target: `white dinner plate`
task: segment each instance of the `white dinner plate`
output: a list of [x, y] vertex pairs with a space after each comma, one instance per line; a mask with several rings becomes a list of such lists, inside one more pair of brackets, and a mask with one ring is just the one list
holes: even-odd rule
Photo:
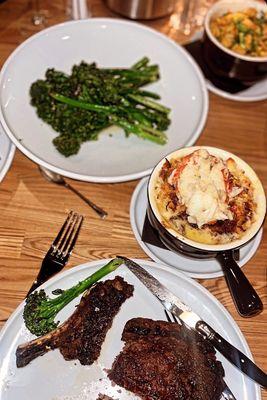
[[[206, 121], [208, 110], [208, 94], [202, 73], [192, 57], [180, 46], [162, 34], [152, 29], [136, 23], [120, 20], [104, 18], [94, 18], [92, 19], [67, 22], [41, 31], [24, 42], [14, 51], [3, 66], [0, 76], [0, 119], [10, 138], [23, 153], [37, 163], [51, 170], [74, 179], [95, 182], [120, 182], [139, 178], [149, 174], [154, 166], [164, 155], [182, 147], [192, 145], [201, 133]], [[57, 135], [52, 128], [37, 117], [35, 109], [30, 104], [29, 90], [32, 83], [38, 79], [43, 79], [46, 69], [52, 67], [69, 73], [73, 65], [82, 61], [91, 62], [96, 61], [99, 66], [108, 67], [129, 67], [143, 56], [147, 56], [160, 67], [161, 77], [160, 81], [146, 87], [161, 94], [161, 102], [172, 109], [171, 116], [172, 122], [167, 132], [168, 143], [164, 146], [140, 139], [132, 134], [128, 139], [120, 128], [111, 128], [100, 134], [99, 141], [85, 142], [77, 155], [66, 158], [57, 151], [52, 142]]]
[[16, 148], [4, 131], [3, 127], [2, 126], [0, 122], [0, 182], [3, 180], [6, 174], [9, 169], [14, 157], [15, 149]]
[[[252, 86], [246, 89], [240, 91], [236, 93], [231, 93], [227, 91], [221, 89], [217, 87], [208, 79], [206, 79], [206, 83], [208, 90], [222, 97], [226, 98], [230, 100], [242, 102], [251, 102], [262, 101], [267, 99], [267, 77], [258, 82], [253, 84]], [[197, 33], [191, 37], [190, 42], [193, 42], [199, 40], [203, 37], [203, 32], [202, 28], [200, 31], [196, 32]]]
[[[224, 275], [220, 265], [216, 259], [202, 260], [188, 258], [181, 254], [178, 254], [166, 249], [142, 241], [142, 234], [148, 201], [147, 200], [147, 190], [148, 178], [143, 178], [136, 187], [132, 196], [130, 207], [130, 219], [133, 232], [137, 241], [147, 255], [156, 262], [170, 266], [184, 273], [193, 278], [200, 279], [212, 279], [220, 277]], [[252, 240], [240, 249], [240, 258], [237, 264], [241, 267], [245, 265], [255, 254], [261, 242], [263, 232], [262, 228], [253, 240]]]
[[[22, 315], [24, 302], [20, 305], [7, 322], [0, 335], [0, 400], [27, 400], [31, 399], [46, 400], [96, 400], [99, 393], [108, 395], [115, 399], [139, 399], [117, 386], [113, 386], [106, 377], [106, 372], [111, 366], [114, 359], [122, 348], [123, 344], [120, 339], [124, 325], [130, 319], [136, 317], [146, 317], [154, 319], [166, 319], [163, 309], [159, 302], [123, 264], [120, 268], [105, 279], [109, 279], [118, 275], [123, 276], [126, 281], [134, 285], [134, 296], [125, 302], [115, 319], [102, 347], [99, 359], [91, 366], [82, 366], [78, 361], [65, 361], [58, 350], [51, 351], [43, 356], [36, 359], [25, 367], [17, 369], [15, 363], [15, 352], [18, 345], [32, 338], [24, 326]], [[138, 262], [185, 302], [191, 306], [206, 321], [230, 342], [251, 358], [251, 353], [244, 337], [234, 320], [219, 302], [209, 292], [196, 282], [182, 274], [166, 266], [143, 260], [135, 260]], [[261, 400], [260, 390], [257, 385], [241, 373], [222, 356], [217, 354], [218, 359], [222, 362], [225, 372], [225, 380], [238, 400]], [[100, 260], [82, 265], [63, 272], [50, 280], [43, 286], [49, 295], [56, 288], [66, 289], [94, 272], [109, 260]], [[62, 311], [60, 315], [61, 321], [68, 317], [75, 308], [76, 300]]]
[[217, 88], [211, 81], [207, 80], [207, 88], [212, 92], [220, 96], [234, 101], [245, 102], [253, 102], [265, 100], [267, 99], [267, 77], [259, 82], [252, 85], [250, 88], [242, 90], [237, 93], [230, 93], [221, 89]]

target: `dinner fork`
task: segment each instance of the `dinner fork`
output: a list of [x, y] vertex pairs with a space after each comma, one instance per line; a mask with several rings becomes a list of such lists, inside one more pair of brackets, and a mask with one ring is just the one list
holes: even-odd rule
[[55, 274], [63, 269], [67, 262], [71, 254], [77, 239], [83, 220], [83, 216], [71, 211], [68, 215], [58, 234], [53, 242], [44, 258], [40, 268], [40, 270], [35, 281], [33, 283], [26, 297], [37, 288]]
[[[226, 385], [224, 389], [222, 394], [222, 398], [226, 400], [237, 400], [236, 398], [231, 391], [227, 385]], [[182, 321], [173, 314], [168, 312], [166, 311], [168, 310], [164, 310], [165, 312], [166, 317], [168, 322], [175, 323], [180, 324], [178, 325], [183, 325]]]

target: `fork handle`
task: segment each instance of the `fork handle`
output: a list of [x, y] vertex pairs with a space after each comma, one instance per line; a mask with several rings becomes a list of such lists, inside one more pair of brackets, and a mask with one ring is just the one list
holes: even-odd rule
[[72, 191], [77, 195], [93, 209], [101, 218], [105, 218], [108, 215], [106, 211], [99, 207], [94, 203], [73, 187], [68, 183], [66, 182], [64, 182], [64, 186]]
[[35, 280], [32, 285], [27, 294], [25, 297], [26, 298], [41, 285], [43, 282], [39, 282], [36, 280]]
[[49, 277], [44, 277], [46, 276], [41, 277], [37, 277], [35, 281], [33, 283], [26, 296], [24, 297], [26, 298], [34, 291], [37, 289], [51, 277], [57, 273], [57, 271], [56, 270], [53, 274], [51, 271]]
[[37, 276], [36, 280], [33, 283], [26, 296], [25, 295], [26, 299], [31, 293], [37, 289], [51, 277], [56, 274], [57, 271], [54, 272], [54, 274], [51, 270], [49, 276]]
[[[46, 281], [54, 275], [61, 270], [63, 264], [57, 263], [58, 269], [56, 269], [49, 263], [49, 259], [47, 255], [46, 255], [42, 263], [42, 266], [40, 271], [28, 292], [26, 296], [26, 298], [34, 291], [39, 288], [39, 286], [46, 282]], [[47, 265], [45, 261], [47, 261]]]

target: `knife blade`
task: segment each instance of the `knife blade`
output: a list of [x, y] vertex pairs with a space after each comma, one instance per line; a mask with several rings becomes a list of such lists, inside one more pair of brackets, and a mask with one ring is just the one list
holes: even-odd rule
[[161, 303], [165, 309], [177, 316], [188, 328], [197, 331], [204, 339], [209, 340], [212, 344], [224, 357], [238, 368], [242, 372], [248, 376], [264, 388], [267, 388], [267, 375], [244, 354], [220, 335], [210, 326], [204, 321], [197, 314], [193, 312], [191, 308], [185, 304], [175, 295], [142, 267], [135, 262], [123, 256], [117, 256], [125, 261], [124, 263], [130, 270], [157, 298]]

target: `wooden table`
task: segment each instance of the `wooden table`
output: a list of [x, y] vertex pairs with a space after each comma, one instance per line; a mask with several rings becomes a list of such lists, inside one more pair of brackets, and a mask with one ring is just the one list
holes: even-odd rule
[[[129, 257], [148, 258], [136, 241], [131, 229], [129, 218], [129, 207], [131, 196], [138, 182], [136, 181], [119, 184], [95, 184], [75, 182], [75, 187], [108, 211], [109, 216], [105, 221], [101, 220], [81, 201], [74, 195], [62, 188], [47, 182], [41, 176], [36, 165], [17, 150], [11, 168], [0, 187], [0, 327], [23, 299], [38, 271], [43, 257], [64, 219], [68, 210], [73, 209], [84, 214], [86, 218], [73, 254], [67, 268], [87, 261], [111, 257], [121, 252]], [[240, 103], [226, 100], [210, 93], [210, 109], [206, 127], [196, 144], [216, 146], [231, 151], [244, 159], [255, 169], [267, 191], [267, 101], [251, 103]], [[224, 279], [201, 280], [200, 283], [216, 296], [231, 314], [240, 327], [248, 342], [255, 360], [262, 369], [267, 370], [267, 344], [266, 335], [267, 323], [266, 298], [266, 262], [267, 242], [265, 236], [256, 254], [244, 267], [244, 271], [265, 303], [265, 309], [262, 314], [251, 319], [243, 319], [238, 315], [226, 285]], [[31, 24], [32, 11], [30, 2], [23, 0], [8, 0], [0, 5], [0, 67], [16, 46], [39, 29]], [[66, 20], [64, 0], [40, 2], [47, 17], [47, 26]], [[172, 28], [168, 17], [148, 24], [182, 42], [185, 38], [177, 34]], [[93, 16], [115, 16], [102, 4], [101, 0], [91, 0]], [[263, 394], [263, 399], [267, 400], [266, 390]]]

